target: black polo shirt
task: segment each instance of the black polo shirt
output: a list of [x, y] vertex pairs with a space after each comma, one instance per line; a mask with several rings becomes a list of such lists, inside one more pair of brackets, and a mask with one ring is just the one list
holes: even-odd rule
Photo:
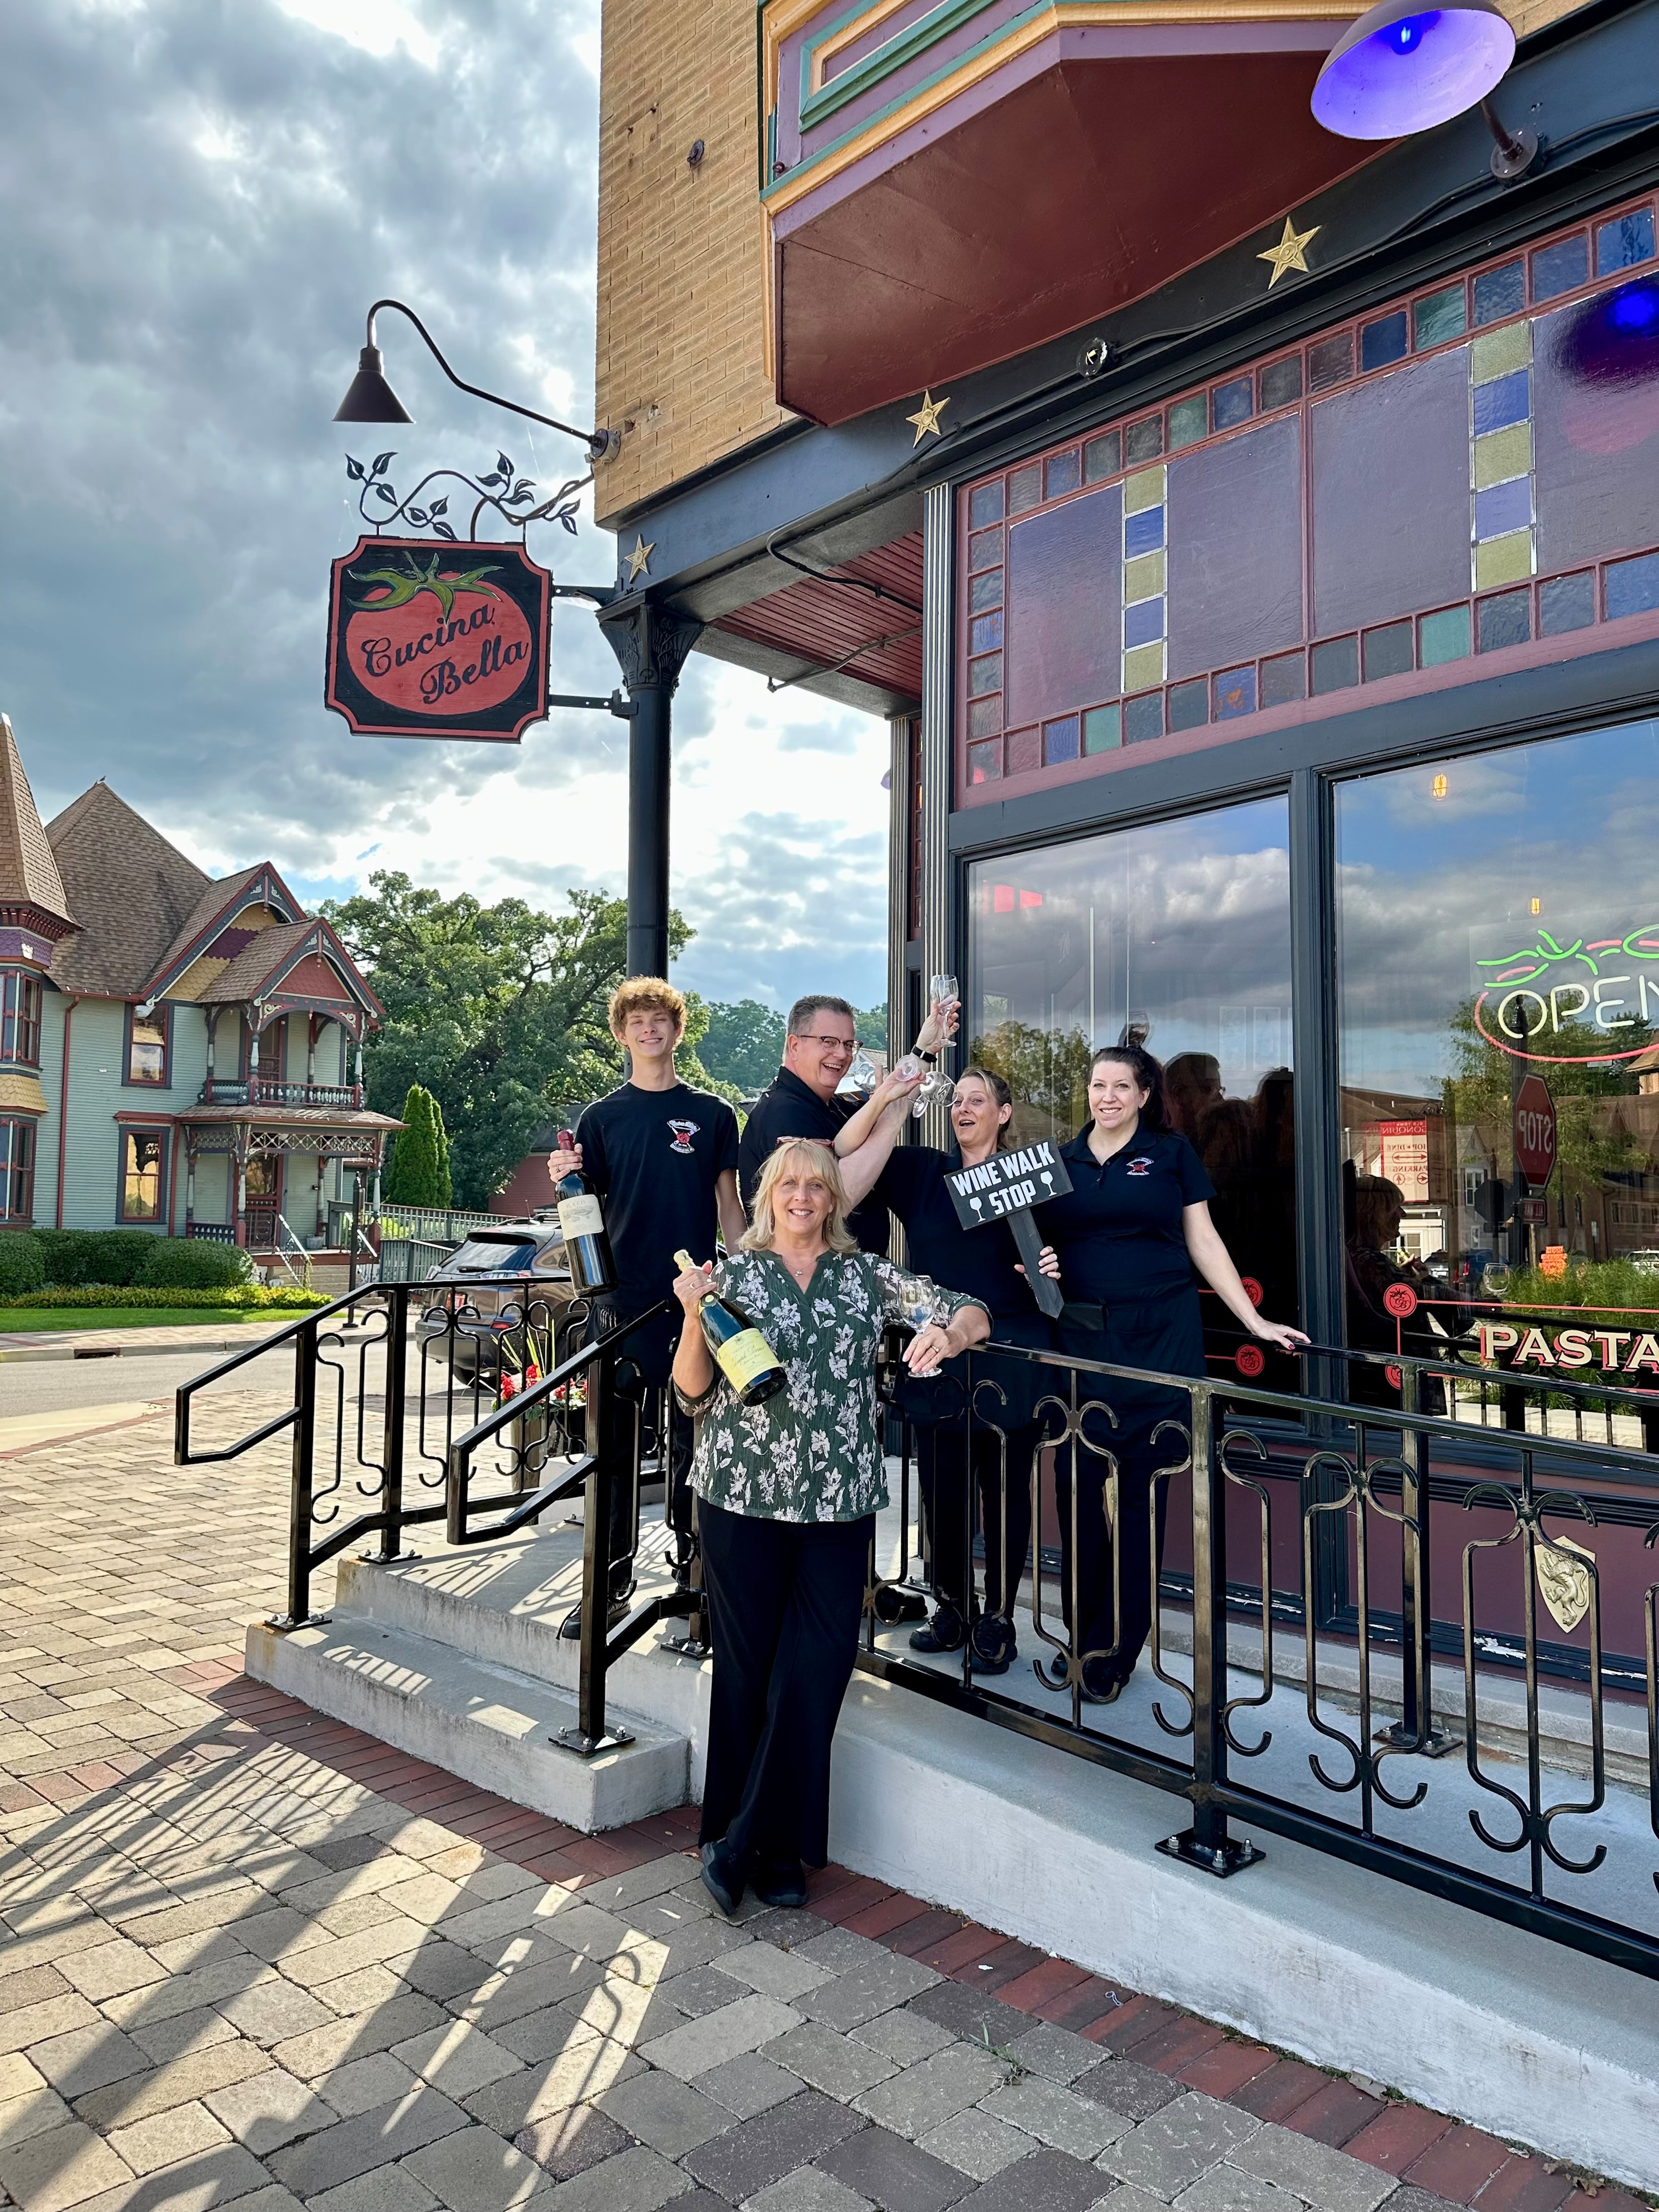
[[1017, 1269], [1018, 1255], [1009, 1226], [999, 1219], [967, 1231], [961, 1224], [944, 1177], [963, 1164], [958, 1147], [896, 1146], [874, 1191], [906, 1228], [909, 1264], [940, 1285], [984, 1302], [994, 1319], [1037, 1315], [1034, 1297]]
[[1087, 1127], [1060, 1150], [1073, 1188], [1070, 1193], [1034, 1211], [1042, 1236], [1056, 1249], [1061, 1266], [1061, 1287], [1068, 1299], [1109, 1306], [1164, 1294], [1193, 1283], [1194, 1273], [1185, 1242], [1182, 1212], [1187, 1206], [1214, 1198], [1214, 1188], [1192, 1145], [1177, 1132], [1150, 1132], [1142, 1124], [1129, 1142], [1101, 1164], [1089, 1148]]
[[584, 1172], [601, 1198], [617, 1271], [617, 1302], [623, 1309], [643, 1309], [668, 1295], [677, 1273], [672, 1255], [683, 1246], [699, 1261], [714, 1258], [718, 1218], [715, 1188], [720, 1173], [738, 1164], [736, 1116], [729, 1103], [682, 1084], [659, 1091], [626, 1083], [584, 1110], [574, 1133], [582, 1148]]
[[[744, 1128], [738, 1151], [739, 1185], [745, 1208], [752, 1209], [756, 1190], [766, 1162], [782, 1137], [805, 1137], [833, 1146], [836, 1134], [863, 1101], [835, 1097], [824, 1101], [788, 1068], [781, 1066], [773, 1083], [762, 1092]], [[848, 1215], [848, 1227], [863, 1250], [877, 1254], [886, 1253], [890, 1231], [886, 1207], [873, 1194]]]

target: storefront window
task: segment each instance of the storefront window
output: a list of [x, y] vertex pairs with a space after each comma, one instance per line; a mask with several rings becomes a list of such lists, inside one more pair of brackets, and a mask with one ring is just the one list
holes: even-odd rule
[[[1659, 815], [1650, 774], [1659, 725], [1648, 722], [1383, 774], [1341, 787], [1338, 799], [1338, 891], [1343, 1147], [1350, 1341], [1385, 1350], [1401, 1340], [1382, 1296], [1402, 1279], [1425, 1301], [1406, 1333], [1461, 1334], [1487, 1358], [1601, 1370], [1659, 1368], [1659, 1347], [1643, 1328], [1659, 1297]], [[1562, 1303], [1600, 1308], [1615, 1334], [1590, 1329], [1559, 1345]]]
[[1018, 1135], [1071, 1137], [1085, 1124], [1087, 1066], [1094, 1048], [1133, 1036], [1164, 1063], [1171, 1119], [1199, 1150], [1218, 1194], [1212, 1212], [1242, 1273], [1261, 1285], [1267, 1311], [1286, 1319], [1297, 1313], [1287, 811], [1278, 799], [975, 864], [969, 876], [969, 1040], [973, 1054], [1005, 1074], [1015, 1091]]

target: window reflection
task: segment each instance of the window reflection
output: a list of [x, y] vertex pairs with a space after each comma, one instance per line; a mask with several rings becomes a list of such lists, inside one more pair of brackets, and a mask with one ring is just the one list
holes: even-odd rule
[[[1446, 1331], [1475, 1336], [1488, 1356], [1512, 1352], [1500, 1339], [1511, 1319], [1540, 1323], [1528, 1364], [1624, 1370], [1659, 1295], [1659, 807], [1650, 776], [1656, 725], [1649, 722], [1389, 773], [1343, 787], [1337, 799], [1341, 1093], [1350, 1342], [1388, 1350], [1401, 1339], [1383, 1298], [1391, 1283], [1407, 1282], [1425, 1303], [1406, 1327], [1406, 1348], [1431, 1349]], [[1627, 1340], [1591, 1338], [1592, 1355], [1560, 1357], [1549, 1309], [1563, 1303], [1624, 1312]]]
[[[1276, 799], [1170, 823], [1125, 830], [1044, 851], [975, 864], [969, 876], [969, 1041], [973, 1054], [1006, 1076], [1015, 1093], [1018, 1135], [1071, 1137], [1086, 1122], [1086, 1067], [1096, 1046], [1133, 1036], [1164, 1063], [1170, 1120], [1198, 1149], [1218, 1194], [1211, 1212], [1242, 1274], [1261, 1285], [1267, 1311], [1290, 1318], [1297, 1313], [1286, 805]], [[1211, 1346], [1218, 1358], [1232, 1346], [1238, 1332], [1218, 1326]]]

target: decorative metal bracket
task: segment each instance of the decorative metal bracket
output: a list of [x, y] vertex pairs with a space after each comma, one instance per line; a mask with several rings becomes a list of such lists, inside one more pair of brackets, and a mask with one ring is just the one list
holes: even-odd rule
[[[592, 481], [592, 474], [564, 483], [549, 498], [531, 505], [537, 488], [533, 479], [517, 477], [512, 459], [498, 450], [495, 468], [475, 479], [459, 471], [445, 467], [428, 472], [406, 497], [400, 497], [385, 473], [397, 453], [394, 449], [377, 455], [367, 465], [347, 454], [345, 463], [349, 480], [359, 483], [358, 513], [375, 534], [390, 535], [399, 524], [432, 531], [440, 539], [476, 542], [478, 522], [486, 507], [495, 510], [510, 526], [522, 531], [529, 522], [556, 521], [572, 536], [577, 534], [577, 495]], [[464, 486], [477, 499], [466, 532], [459, 533], [447, 520], [450, 495], [423, 500], [426, 486], [447, 481]], [[374, 512], [368, 506], [371, 494], [378, 503]]]
[[599, 611], [599, 625], [617, 657], [629, 693], [636, 695], [641, 689], [659, 689], [673, 694], [684, 662], [702, 631], [704, 624], [643, 597], [630, 599], [616, 596]]

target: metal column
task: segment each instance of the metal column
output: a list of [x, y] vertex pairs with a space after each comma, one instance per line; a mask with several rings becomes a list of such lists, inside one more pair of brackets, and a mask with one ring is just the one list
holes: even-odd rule
[[[925, 1009], [928, 976], [953, 968], [949, 908], [948, 826], [951, 789], [952, 641], [951, 607], [952, 554], [952, 494], [949, 484], [929, 488], [924, 504], [923, 690], [917, 769], [921, 795], [921, 878], [918, 927], [922, 958], [922, 994]], [[927, 1143], [943, 1147], [951, 1142], [947, 1114], [941, 1108], [930, 1109], [922, 1123]], [[942, 1055], [941, 1063], [948, 1073], [963, 1062], [961, 1052]]]
[[628, 974], [666, 976], [669, 963], [671, 740], [672, 701], [685, 658], [701, 634], [702, 624], [644, 598], [618, 600], [599, 610], [600, 626], [618, 659], [632, 705], [629, 755], [627, 963]]

